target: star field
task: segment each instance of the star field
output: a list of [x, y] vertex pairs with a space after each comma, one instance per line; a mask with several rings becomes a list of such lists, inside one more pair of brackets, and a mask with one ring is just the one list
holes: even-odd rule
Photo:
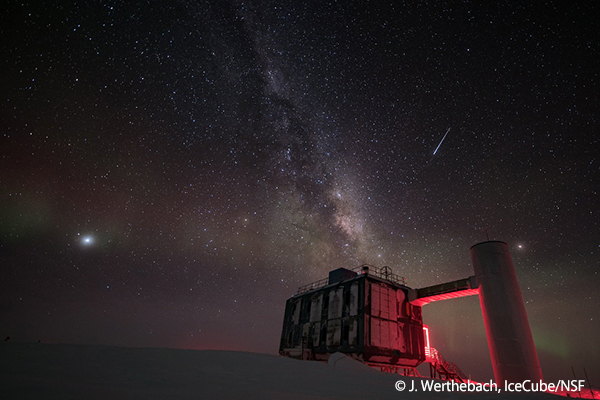
[[[494, 4], [466, 1], [425, 3], [249, 1], [213, 2], [101, 1], [45, 6], [36, 2], [11, 2], [3, 7], [0, 88], [1, 143], [0, 199], [0, 334], [12, 340], [277, 352], [284, 304], [300, 285], [326, 277], [329, 270], [367, 263], [390, 267], [417, 288], [473, 275], [469, 247], [488, 238], [509, 243], [546, 381], [571, 379], [571, 365], [580, 373], [585, 365], [594, 385], [600, 383], [600, 321], [600, 238], [598, 190], [600, 186], [598, 91], [600, 64], [597, 5], [580, 3]], [[488, 380], [492, 375], [478, 300], [474, 297], [429, 305], [423, 311], [436, 349], [476, 379]]]

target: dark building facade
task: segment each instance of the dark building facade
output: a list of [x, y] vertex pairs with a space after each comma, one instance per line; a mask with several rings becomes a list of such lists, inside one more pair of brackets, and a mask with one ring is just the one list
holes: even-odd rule
[[409, 296], [411, 289], [406, 286], [404, 278], [394, 274], [386, 267], [380, 269], [372, 266], [363, 266], [354, 270], [341, 268], [330, 272], [329, 278], [300, 288], [298, 294], [287, 300], [286, 305], [280, 347], [280, 354], [295, 358], [319, 360], [327, 360], [331, 354], [339, 351], [373, 366], [414, 368], [425, 360], [425, 343], [421, 307], [410, 303]]

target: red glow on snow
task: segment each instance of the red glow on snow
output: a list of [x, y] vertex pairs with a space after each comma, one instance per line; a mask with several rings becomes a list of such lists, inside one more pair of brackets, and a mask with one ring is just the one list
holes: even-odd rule
[[549, 391], [545, 393], [547, 393], [570, 398], [575, 398], [594, 399], [598, 399], [598, 390], [596, 389], [592, 390], [584, 387], [581, 391], [559, 391], [553, 392], [555, 391]]

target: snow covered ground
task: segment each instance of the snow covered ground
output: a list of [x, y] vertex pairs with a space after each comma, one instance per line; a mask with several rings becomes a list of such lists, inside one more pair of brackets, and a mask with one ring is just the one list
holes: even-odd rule
[[[518, 398], [527, 399], [562, 399], [548, 394], [516, 395], [503, 393], [479, 394], [417, 392], [407, 393], [413, 379], [379, 372], [355, 361], [343, 357], [329, 364], [294, 360], [274, 355], [229, 351], [206, 350], [202, 351], [153, 348], [126, 348], [99, 346], [5, 342], [0, 345], [0, 398], [5, 399], [175, 399], [282, 399], [303, 400], [312, 399], [463, 399], [484, 397], [498, 400]], [[394, 384], [402, 378], [409, 387], [403, 392], [396, 391]], [[420, 387], [420, 379], [414, 381]]]

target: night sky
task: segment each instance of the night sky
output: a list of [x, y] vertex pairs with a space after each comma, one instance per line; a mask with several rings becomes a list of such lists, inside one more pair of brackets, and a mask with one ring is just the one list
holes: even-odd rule
[[[204, 349], [228, 349], [277, 353], [285, 302], [301, 285], [326, 277], [330, 269], [370, 264], [390, 267], [417, 288], [473, 275], [469, 247], [488, 238], [509, 243], [546, 381], [573, 379], [571, 365], [581, 380], [585, 366], [593, 384], [600, 385], [600, 217], [599, 8], [594, 2], [488, 2], [472, 1], [400, 2], [396, 1], [282, 2], [110, 1], [5, 2], [2, 8], [0, 63], [0, 335], [10, 340]], [[487, 380], [493, 375], [477, 296], [424, 306], [424, 319], [431, 329], [432, 345], [474, 379]]]

